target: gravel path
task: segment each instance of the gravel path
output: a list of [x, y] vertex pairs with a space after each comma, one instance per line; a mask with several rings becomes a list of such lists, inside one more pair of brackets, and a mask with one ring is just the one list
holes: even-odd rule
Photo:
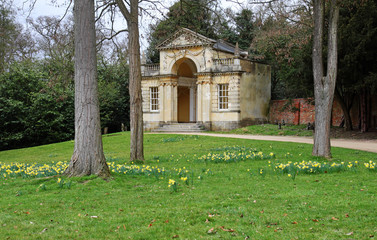
[[[233, 138], [246, 139], [259, 140], [272, 141], [291, 142], [302, 143], [313, 144], [313, 137], [306, 137], [284, 136], [248, 135], [228, 134], [204, 133], [180, 132], [170, 132], [168, 133], [152, 133], [155, 134], [173, 134], [196, 135], [206, 136], [219, 137], [224, 137]], [[377, 153], [377, 140], [364, 140], [342, 139], [331, 139], [331, 147], [339, 147], [353, 149], [360, 150]]]

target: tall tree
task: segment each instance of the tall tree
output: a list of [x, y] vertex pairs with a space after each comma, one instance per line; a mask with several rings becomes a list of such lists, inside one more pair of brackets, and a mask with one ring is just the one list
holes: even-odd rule
[[238, 14], [237, 12], [234, 18], [234, 19], [236, 26], [237, 35], [239, 46], [242, 49], [249, 49], [251, 44], [254, 37], [254, 17], [253, 12], [249, 9], [242, 9]]
[[130, 145], [130, 161], [144, 161], [143, 136], [143, 118], [142, 105], [141, 82], [141, 70], [140, 53], [139, 30], [139, 0], [130, 0], [127, 2], [124, 0], [115, 0], [122, 14], [127, 22], [128, 32], [129, 40], [128, 38], [129, 58], [129, 84], [130, 106], [130, 130], [131, 134]]
[[0, 73], [4, 71], [6, 67], [7, 63], [10, 59], [10, 52], [12, 43], [11, 39], [15, 37], [17, 34], [17, 25], [16, 25], [13, 17], [13, 13], [10, 8], [11, 7], [7, 6], [6, 1], [2, 0], [1, 0], [0, 11]]
[[315, 156], [331, 157], [330, 133], [331, 119], [331, 114], [334, 96], [334, 91], [336, 82], [337, 70], [337, 28], [339, 16], [339, 7], [337, 4], [337, 0], [330, 0], [329, 7], [330, 9], [327, 52], [327, 68], [326, 75], [324, 75], [323, 54], [323, 33], [325, 9], [325, 0], [314, 0], [314, 23], [313, 46], [313, 70], [314, 84], [315, 106], [315, 125], [314, 142], [312, 154]]
[[37, 41], [40, 49], [40, 53], [44, 55], [43, 63], [46, 69], [50, 74], [50, 82], [59, 83], [66, 87], [73, 85], [74, 71], [74, 63], [73, 59], [74, 55], [74, 27], [73, 18], [70, 16], [63, 21], [63, 20], [56, 17], [42, 16], [34, 20], [29, 21], [35, 32], [38, 33]]
[[94, 0], [74, 0], [74, 19], [75, 27], [74, 31], [75, 47], [75, 141], [74, 152], [65, 174], [69, 176], [97, 175], [103, 177], [108, 177], [110, 174], [103, 151], [100, 122], [98, 95], [96, 46], [95, 27]]
[[361, 118], [360, 125], [360, 130], [364, 131], [368, 130], [368, 124], [371, 119], [369, 106], [373, 103], [364, 100], [370, 99], [370, 95], [377, 90], [376, 78], [377, 68], [377, 63], [375, 57], [377, 54], [377, 49], [375, 46], [377, 39], [377, 0], [371, 0], [355, 1], [351, 0], [343, 0], [340, 5], [339, 36], [339, 70], [335, 96], [338, 100], [342, 108], [344, 115], [344, 125], [347, 130], [351, 130], [358, 123], [352, 123], [350, 112], [351, 108], [357, 104], [357, 95], [364, 108], [360, 109]]
[[313, 97], [313, 87], [312, 52], [311, 36], [313, 31], [312, 6], [308, 3], [292, 4], [288, 2], [280, 1], [262, 8], [257, 12], [254, 30], [255, 35], [253, 39], [251, 56], [253, 59], [266, 62], [271, 65], [272, 71], [272, 99], [279, 99]]
[[28, 59], [32, 59], [35, 52], [34, 46], [34, 42], [30, 34], [30, 33], [23, 31], [22, 26], [16, 22], [15, 12], [12, 8], [12, 1], [6, 0], [0, 0], [0, 73], [8, 69], [11, 63], [15, 61], [20, 61]]

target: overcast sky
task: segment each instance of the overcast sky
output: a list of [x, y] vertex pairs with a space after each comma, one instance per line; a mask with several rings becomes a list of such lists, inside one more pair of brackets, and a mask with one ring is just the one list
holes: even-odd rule
[[30, 17], [35, 19], [39, 16], [62, 16], [64, 13], [68, 5], [69, 1], [63, 0], [53, 0], [54, 3], [52, 3], [52, 0], [37, 0], [32, 10], [30, 11], [31, 7], [30, 2], [30, 0], [13, 0], [13, 2], [18, 11], [17, 12], [19, 22], [23, 24], [26, 20], [26, 19], [30, 14]]
[[[17, 0], [13, 0], [15, 6], [16, 6], [19, 19], [20, 23], [25, 22], [26, 17], [30, 16], [30, 17], [35, 19], [39, 16], [62, 16], [66, 10], [69, 4], [70, 0]], [[236, 3], [232, 3], [226, 0], [222, 0], [222, 5], [225, 7], [232, 7], [233, 11], [239, 8]], [[30, 11], [31, 7], [30, 2], [32, 2], [35, 1], [35, 4], [31, 12]], [[164, 2], [174, 2], [174, 0], [170, 0]], [[242, 0], [239, 2], [245, 2], [248, 0]], [[167, 3], [167, 6], [170, 6], [172, 4]]]
[[[17, 10], [17, 18], [18, 22], [28, 28], [27, 21], [27, 17], [34, 19], [40, 16], [51, 16], [62, 17], [65, 13], [66, 10], [69, 5], [70, 0], [14, 0], [13, 1], [14, 8]], [[141, 24], [141, 29], [140, 34], [144, 36], [147, 31], [149, 24], [143, 24], [143, 22], [148, 22], [152, 21], [145, 15], [143, 21]], [[238, 10], [239, 6], [235, 3], [227, 2], [227, 0], [222, 0], [222, 5], [225, 7], [230, 7], [234, 10]], [[121, 16], [116, 22], [116, 29], [121, 29], [126, 23]], [[141, 48], [146, 50], [146, 40], [141, 37]], [[171, 2], [170, 4], [168, 3], [164, 4], [168, 7], [177, 0], [168, 0], [164, 2]], [[34, 2], [35, 1], [35, 5], [32, 7], [30, 2]], [[241, 0], [243, 3], [249, 0]]]

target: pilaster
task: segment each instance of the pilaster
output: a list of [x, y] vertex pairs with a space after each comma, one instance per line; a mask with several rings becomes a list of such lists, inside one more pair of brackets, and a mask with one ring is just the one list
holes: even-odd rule
[[210, 73], [199, 73], [201, 74], [197, 74], [197, 82], [198, 90], [197, 94], [198, 98], [197, 105], [198, 106], [197, 113], [197, 121], [200, 121], [204, 123], [206, 122], [210, 122], [211, 120], [211, 94], [212, 74]]
[[174, 75], [170, 75], [172, 76], [161, 77], [160, 80], [160, 89], [162, 89], [162, 94], [161, 98], [162, 102], [162, 110], [161, 108], [162, 116], [162, 120], [165, 122], [177, 122], [177, 112], [178, 108], [177, 103], [177, 99], [178, 89], [177, 91], [178, 83], [178, 77]]

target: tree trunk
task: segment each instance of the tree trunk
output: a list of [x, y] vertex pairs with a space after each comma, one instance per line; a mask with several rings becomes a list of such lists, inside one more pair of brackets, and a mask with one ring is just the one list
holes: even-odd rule
[[347, 106], [346, 102], [343, 97], [342, 97], [337, 89], [335, 89], [335, 100], [336, 98], [341, 107], [344, 115], [344, 122], [346, 131], [350, 131], [353, 130], [353, 126], [351, 117], [350, 112], [350, 107]]
[[75, 141], [74, 152], [65, 174], [69, 176], [97, 175], [103, 177], [108, 177], [110, 174], [103, 151], [100, 121], [98, 94], [96, 46], [95, 38], [94, 11], [94, 0], [74, 0], [75, 42]]
[[314, 0], [314, 24], [313, 47], [313, 68], [314, 84], [315, 106], [315, 127], [313, 151], [312, 154], [315, 156], [320, 156], [330, 158], [331, 156], [330, 134], [331, 120], [331, 114], [334, 96], [337, 70], [337, 26], [339, 15], [339, 8], [336, 4], [336, 0], [331, 0], [330, 7], [330, 18], [328, 38], [327, 74], [324, 77], [323, 56], [323, 29], [325, 0]]
[[129, 5], [130, 10], [128, 10], [123, 0], [116, 0], [116, 2], [127, 22], [129, 41], [128, 39], [129, 53], [129, 65], [130, 69], [129, 74], [129, 83], [130, 105], [130, 129], [131, 133], [130, 146], [130, 161], [144, 161], [143, 142], [143, 120], [142, 103], [141, 80], [141, 73], [140, 50], [139, 35], [138, 16], [139, 18], [138, 9], [139, 9], [138, 0], [130, 0]]
[[361, 125], [360, 129], [362, 133], [367, 132], [368, 130], [368, 115], [367, 92], [364, 88], [361, 92], [360, 97], [360, 117]]

